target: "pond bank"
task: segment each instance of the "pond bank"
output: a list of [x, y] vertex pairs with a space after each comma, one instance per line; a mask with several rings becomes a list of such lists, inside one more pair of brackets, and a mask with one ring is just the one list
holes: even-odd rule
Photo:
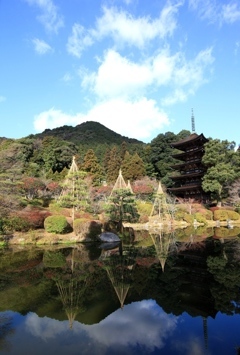
[[[0, 245], [34, 245], [38, 246], [43, 245], [71, 244], [82, 243], [84, 242], [82, 236], [78, 236], [73, 232], [65, 234], [55, 234], [46, 232], [44, 229], [40, 229], [24, 233], [22, 232], [15, 232], [14, 234], [2, 236], [0, 239]], [[192, 226], [195, 228], [204, 227], [208, 228], [229, 227], [227, 228], [240, 227], [240, 221], [235, 222], [233, 221], [230, 223], [226, 221], [221, 222], [217, 221], [208, 221], [207, 225], [196, 223], [193, 225], [187, 224], [189, 223], [183, 221], [179, 222], [175, 222], [171, 224], [163, 224], [155, 221], [153, 224], [148, 222], [143, 224], [137, 223], [124, 223], [124, 228], [128, 229], [130, 227], [136, 231], [140, 231], [157, 232], [161, 230], [166, 231], [172, 231], [176, 229], [184, 229]]]

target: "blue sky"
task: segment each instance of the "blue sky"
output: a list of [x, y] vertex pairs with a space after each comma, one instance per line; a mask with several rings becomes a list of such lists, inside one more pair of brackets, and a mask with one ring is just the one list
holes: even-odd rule
[[191, 130], [191, 109], [194, 113], [196, 133], [203, 133], [207, 137], [226, 139], [240, 144], [240, 135], [238, 128], [240, 113], [240, 0], [80, 0], [0, 0], [0, 137], [19, 138], [51, 128], [67, 125], [75, 126], [85, 121], [97, 121], [116, 132], [148, 143], [160, 133], [173, 132], [177, 134], [183, 129]]

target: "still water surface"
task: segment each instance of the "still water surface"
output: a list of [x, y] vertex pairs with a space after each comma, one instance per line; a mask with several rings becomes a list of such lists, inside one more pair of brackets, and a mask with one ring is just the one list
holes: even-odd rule
[[238, 235], [228, 238], [213, 236], [203, 238], [192, 235], [179, 238], [173, 232], [148, 235], [144, 235], [132, 244], [127, 243], [111, 249], [105, 245], [92, 246], [86, 245], [43, 247], [11, 247], [0, 250], [0, 354], [105, 354], [192, 354], [239, 354], [240, 340], [240, 239]]

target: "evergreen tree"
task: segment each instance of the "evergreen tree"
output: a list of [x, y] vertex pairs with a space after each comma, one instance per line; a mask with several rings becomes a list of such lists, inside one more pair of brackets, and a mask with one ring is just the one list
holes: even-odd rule
[[127, 151], [127, 144], [124, 140], [124, 142], [122, 142], [120, 150], [120, 156], [122, 162], [124, 158]]
[[202, 159], [203, 164], [208, 168], [206, 173], [203, 178], [202, 187], [205, 192], [210, 192], [213, 199], [216, 199], [217, 203], [221, 204], [222, 199], [228, 197], [228, 191], [229, 187], [236, 179], [239, 175], [239, 166], [237, 163], [236, 154], [238, 154], [234, 152], [234, 143], [226, 141], [221, 141], [218, 139], [211, 139], [204, 146], [205, 151], [204, 155]]
[[86, 172], [80, 171], [70, 171], [67, 176], [67, 177], [62, 185], [62, 192], [58, 200], [60, 206], [68, 208], [72, 208], [73, 213], [72, 217], [74, 220], [74, 211], [76, 210], [85, 211], [89, 206], [89, 199], [88, 188], [86, 182], [85, 183]]
[[132, 178], [132, 157], [128, 151], [126, 151], [123, 159], [121, 165], [122, 174], [125, 180], [131, 180]]
[[135, 153], [132, 158], [131, 160], [132, 170], [132, 175], [131, 180], [136, 180], [144, 176], [145, 174], [145, 169], [143, 161], [139, 156], [138, 153]]
[[91, 149], [89, 149], [84, 157], [84, 161], [82, 166], [84, 171], [85, 171], [91, 176], [93, 185], [95, 186], [100, 185], [103, 179], [103, 170], [99, 163], [98, 162], [97, 158], [93, 150]]
[[179, 140], [178, 136], [170, 132], [165, 133], [167, 134], [160, 134], [154, 139], [152, 141], [150, 145], [151, 147], [151, 162], [153, 165], [155, 170], [155, 174], [157, 179], [162, 181], [162, 182], [166, 187], [170, 187], [173, 184], [170, 178], [172, 171], [171, 167], [174, 163], [174, 159], [172, 157], [173, 152], [173, 148], [171, 147], [171, 143]]
[[108, 182], [112, 182], [116, 180], [117, 179], [120, 167], [121, 161], [119, 154], [119, 152], [116, 146], [114, 146], [111, 150], [110, 152], [108, 164], [107, 171], [107, 178]]
[[120, 224], [124, 221], [132, 222], [136, 222], [138, 220], [139, 216], [137, 209], [134, 195], [130, 190], [126, 188], [127, 189], [118, 189], [114, 190], [110, 198], [109, 199], [110, 204], [107, 207], [107, 211], [109, 214], [111, 219], [120, 222]]

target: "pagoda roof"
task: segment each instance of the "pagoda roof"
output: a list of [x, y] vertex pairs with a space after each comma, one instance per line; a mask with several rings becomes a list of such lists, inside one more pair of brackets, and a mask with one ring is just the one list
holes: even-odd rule
[[187, 137], [177, 142], [173, 143], [171, 143], [171, 146], [180, 150], [185, 150], [190, 145], [194, 145], [200, 142], [204, 144], [204, 143], [208, 142], [208, 140], [202, 133], [199, 135], [195, 133], [192, 133]]
[[193, 184], [191, 185], [184, 185], [180, 187], [170, 188], [168, 188], [169, 191], [174, 192], [186, 191], [191, 190], [195, 190], [200, 188], [201, 186], [201, 184]]
[[178, 170], [182, 168], [185, 168], [187, 166], [199, 166], [199, 163], [201, 163], [201, 160], [199, 160], [195, 161], [197, 160], [190, 162], [185, 162], [177, 164], [176, 164], [169, 166], [173, 169]]
[[204, 172], [195, 172], [191, 173], [187, 173], [179, 175], [173, 176], [171, 176], [171, 179], [175, 180], [184, 179], [190, 177], [194, 177], [203, 176]]
[[189, 151], [184, 151], [180, 153], [173, 154], [172, 157], [176, 159], [183, 160], [185, 160], [185, 158], [189, 157], [190, 154], [194, 155], [199, 152], [202, 152], [203, 151], [203, 147], [201, 146], [198, 147], [193, 150]]

